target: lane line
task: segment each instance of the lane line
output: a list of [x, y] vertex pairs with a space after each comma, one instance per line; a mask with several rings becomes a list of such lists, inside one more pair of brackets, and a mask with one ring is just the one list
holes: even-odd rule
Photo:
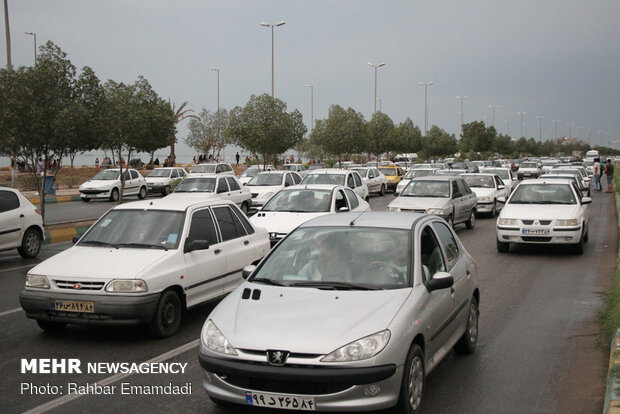
[[[24, 414], [38, 414], [43, 413], [61, 406], [88, 394], [68, 394], [58, 398], [36, 407], [23, 413]], [[199, 345], [201, 339], [197, 339], [177, 348], [155, 357], [145, 362], [146, 363], [159, 363], [186, 352]], [[96, 381], [95, 383], [101, 386], [106, 386], [125, 378], [134, 375], [134, 373], [119, 373], [106, 378], [100, 381]]]
[[21, 306], [20, 308], [16, 308], [8, 311], [3, 311], [5, 312], [0, 313], [0, 317], [14, 313], [18, 312], [22, 310]]

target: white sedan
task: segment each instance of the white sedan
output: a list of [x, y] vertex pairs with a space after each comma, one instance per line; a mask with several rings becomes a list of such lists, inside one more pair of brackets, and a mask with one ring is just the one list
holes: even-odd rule
[[498, 198], [506, 199], [508, 193], [504, 184], [500, 177], [494, 174], [480, 173], [473, 174], [462, 174], [461, 176], [477, 196], [478, 206], [477, 213], [488, 213], [491, 217], [495, 217], [498, 211], [503, 207], [503, 203], [499, 202]]
[[515, 189], [499, 216], [497, 222], [497, 251], [502, 252], [508, 252], [511, 243], [544, 244], [564, 244], [571, 245], [575, 253], [579, 254], [583, 253], [583, 245], [588, 239], [589, 204], [593, 201], [588, 197], [582, 197], [581, 193], [574, 182], [569, 180], [559, 180], [547, 181], [540, 179], [524, 181]]
[[349, 169], [356, 172], [360, 175], [364, 183], [367, 185], [369, 193], [377, 193], [381, 196], [384, 195], [387, 187], [387, 183], [386, 178], [377, 168], [371, 167], [355, 167]]
[[[108, 199], [115, 202], [119, 199], [121, 184], [120, 169], [106, 169], [101, 171], [88, 181], [79, 186], [79, 190], [82, 201], [88, 202], [92, 199]], [[123, 169], [124, 180], [125, 182], [124, 187], [123, 196], [133, 195], [137, 195], [139, 199], [144, 199], [147, 195], [147, 183], [144, 177], [137, 171], [133, 169]]]
[[363, 199], [367, 201], [369, 192], [368, 185], [363, 182], [361, 176], [355, 171], [332, 168], [326, 168], [324, 169], [318, 169], [310, 171], [307, 176], [303, 179], [302, 184], [325, 184], [342, 185], [351, 189]]
[[0, 251], [8, 250], [17, 248], [18, 252], [22, 257], [29, 258], [35, 257], [39, 253], [42, 241], [44, 237], [44, 231], [42, 219], [40, 212], [31, 202], [16, 189], [6, 188], [0, 188]]
[[508, 167], [486, 167], [480, 172], [490, 174], [494, 174], [499, 176], [505, 185], [506, 189], [507, 196], [511, 194], [511, 193], [518, 184], [517, 174]]
[[426, 176], [433, 175], [436, 170], [434, 169], [427, 169], [417, 168], [409, 170], [402, 180], [398, 184], [395, 191], [394, 195], [397, 196], [400, 194], [413, 178]]
[[167, 198], [178, 199], [191, 198], [195, 200], [228, 200], [233, 202], [247, 215], [252, 205], [252, 196], [249, 190], [241, 184], [235, 176], [224, 174], [206, 174], [203, 176], [186, 177]]
[[298, 226], [306, 221], [316, 217], [332, 213], [338, 213], [348, 211], [363, 211], [370, 210], [369, 204], [348, 187], [332, 185], [314, 185], [301, 185], [289, 187], [280, 191], [271, 198], [260, 211], [249, 219], [255, 226], [267, 228], [272, 246]]
[[252, 206], [254, 209], [258, 209], [264, 205], [272, 196], [280, 190], [287, 187], [298, 184], [302, 181], [301, 175], [293, 171], [284, 171], [274, 170], [261, 172], [252, 178], [246, 185], [251, 193], [252, 199]]

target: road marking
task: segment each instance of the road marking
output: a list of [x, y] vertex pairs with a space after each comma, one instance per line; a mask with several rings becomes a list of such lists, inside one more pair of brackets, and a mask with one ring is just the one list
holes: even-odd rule
[[[68, 394], [48, 402], [23, 413], [24, 414], [38, 414], [43, 413], [61, 406], [88, 394]], [[146, 364], [162, 362], [176, 356], [186, 352], [199, 345], [201, 339], [197, 339], [177, 348], [155, 357], [150, 360], [145, 362]], [[97, 385], [104, 386], [109, 385], [116, 382], [133, 375], [133, 373], [122, 373], [116, 374], [99, 381], [95, 381]]]
[[40, 263], [36, 263], [38, 264], [26, 265], [17, 267], [6, 269], [0, 269], [0, 272], [7, 272], [15, 270], [23, 269], [24, 268], [30, 268], [34, 267]]
[[22, 308], [18, 308], [14, 309], [0, 313], [0, 317], [10, 314], [18, 312], [22, 310]]

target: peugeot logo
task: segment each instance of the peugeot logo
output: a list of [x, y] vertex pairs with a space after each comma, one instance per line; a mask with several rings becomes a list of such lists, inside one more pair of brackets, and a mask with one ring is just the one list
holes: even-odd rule
[[272, 239], [276, 239], [277, 237], [277, 233], [275, 232], [270, 232], [269, 234], [269, 238]]
[[268, 350], [267, 351], [267, 359], [269, 364], [272, 365], [276, 366], [280, 366], [284, 365], [286, 361], [290, 354], [288, 351]]
[[534, 223], [534, 225], [538, 225], [541, 223], [537, 220], [535, 220]]
[[73, 287], [73, 289], [81, 289], [82, 287], [82, 285], [78, 283], [79, 284], [75, 284], [71, 287]]

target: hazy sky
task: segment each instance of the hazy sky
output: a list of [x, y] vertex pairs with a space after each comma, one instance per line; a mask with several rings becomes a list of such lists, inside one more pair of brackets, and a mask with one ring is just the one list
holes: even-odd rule
[[[464, 104], [464, 122], [493, 117], [489, 105], [496, 105], [495, 127], [505, 134], [508, 123], [512, 137], [520, 136], [520, 118], [516, 112], [528, 112], [524, 119], [528, 136], [539, 137], [537, 116], [542, 116], [542, 139], [552, 138], [553, 120], [559, 120], [558, 135], [567, 135], [570, 123], [572, 137], [591, 135], [591, 144], [605, 144], [620, 139], [620, 0], [427, 0], [291, 0], [281, 1], [91, 0], [8, 0], [13, 66], [33, 64], [33, 37], [25, 35], [25, 31], [36, 32], [38, 45], [52, 39], [78, 68], [87, 65], [93, 68], [102, 82], [109, 79], [131, 83], [143, 74], [161, 96], [179, 104], [187, 100], [191, 109], [217, 109], [217, 75], [209, 67], [220, 68], [220, 106], [229, 109], [247, 102], [251, 94], [271, 93], [271, 29], [259, 26], [261, 21], [287, 24], [275, 28], [275, 95], [286, 102], [289, 110], [299, 109], [310, 126], [310, 84], [314, 85], [314, 118], [325, 118], [330, 105], [337, 104], [360, 111], [368, 120], [373, 113], [374, 71], [366, 62], [387, 64], [378, 71], [378, 93], [382, 109], [397, 125], [409, 116], [422, 130], [424, 125], [424, 89], [417, 82], [435, 81], [428, 89], [429, 123], [458, 134], [460, 121], [458, 94], [471, 97]], [[6, 50], [2, 18], [1, 59], [6, 66]], [[179, 141], [187, 136], [186, 125], [180, 126]]]

